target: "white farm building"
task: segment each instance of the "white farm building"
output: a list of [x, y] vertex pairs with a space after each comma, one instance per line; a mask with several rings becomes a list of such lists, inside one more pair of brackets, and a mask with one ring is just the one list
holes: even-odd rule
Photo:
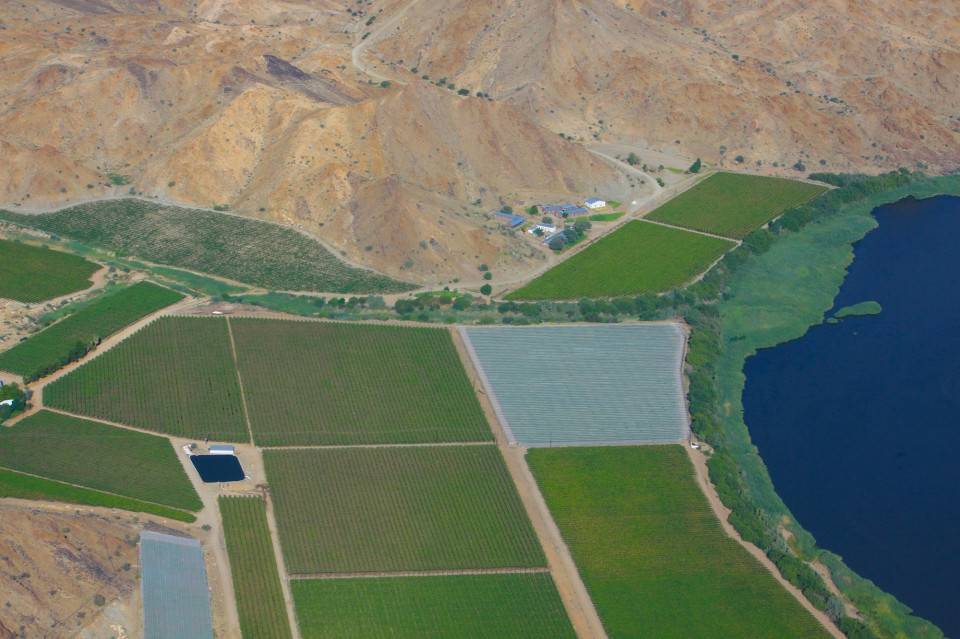
[[606, 207], [607, 204], [605, 200], [597, 198], [591, 198], [585, 201], [586, 207], [590, 209], [598, 209]]

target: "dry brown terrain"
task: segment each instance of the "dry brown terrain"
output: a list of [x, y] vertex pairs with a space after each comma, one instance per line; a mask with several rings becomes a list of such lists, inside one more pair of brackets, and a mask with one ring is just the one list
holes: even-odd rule
[[[0, 203], [32, 210], [133, 190], [162, 200], [202, 206], [225, 204], [237, 212], [294, 225], [320, 237], [352, 261], [395, 275], [428, 282], [475, 275], [478, 263], [520, 275], [544, 265], [543, 252], [475, 214], [507, 204], [583, 199], [596, 195], [625, 202], [635, 199], [639, 179], [586, 150], [585, 143], [636, 149], [645, 163], [680, 166], [696, 155], [713, 164], [799, 175], [790, 167], [799, 160], [809, 169], [873, 171], [923, 162], [937, 172], [955, 170], [960, 96], [960, 5], [923, 0], [918, 2], [721, 2], [717, 0], [483, 0], [455, 3], [427, 0], [294, 1], [240, 0], [42, 0], [32, 3], [0, 1], [0, 147], [6, 163], [0, 182]], [[127, 176], [129, 183], [114, 185], [107, 174]]]
[[[18, 505], [17, 500], [4, 500], [0, 505], [0, 598], [0, 638], [19, 637], [140, 637], [139, 557], [136, 542], [143, 525], [135, 523], [131, 514], [123, 513], [116, 516], [89, 513], [88, 507], [81, 509], [87, 514], [74, 514], [76, 507], [54, 505], [49, 508], [63, 512], [47, 512], [31, 506]], [[104, 598], [101, 606], [94, 599], [96, 594]]]

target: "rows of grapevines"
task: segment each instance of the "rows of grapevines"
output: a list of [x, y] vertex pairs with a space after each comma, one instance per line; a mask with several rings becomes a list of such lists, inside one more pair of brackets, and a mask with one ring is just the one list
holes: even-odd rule
[[498, 449], [492, 445], [467, 446], [265, 450], [264, 459], [285, 559], [290, 573], [355, 572], [538, 566], [546, 565], [544, 555]]
[[100, 266], [78, 256], [45, 248], [32, 246], [0, 239], [0, 298], [6, 298], [29, 303], [42, 301], [88, 288], [92, 283], [89, 278]]
[[721, 172], [714, 175], [672, 199], [648, 215], [649, 219], [733, 238], [742, 238], [779, 215], [784, 211], [804, 203], [824, 192], [827, 187], [791, 179]]
[[46, 405], [82, 415], [104, 419], [170, 435], [224, 441], [248, 441], [249, 437], [243, 412], [240, 389], [226, 321], [214, 318], [161, 317], [113, 348], [45, 387], [44, 400]]
[[631, 637], [739, 639], [743, 637], [777, 637], [781, 639], [825, 639], [829, 636], [819, 623], [791, 596], [757, 560], [724, 532], [697, 484], [692, 463], [680, 445], [654, 446], [532, 449], [527, 456], [529, 464], [611, 639]]
[[457, 637], [467, 639], [497, 639], [508, 638], [541, 639], [572, 639], [576, 636], [550, 574], [503, 574], [420, 577], [305, 580], [295, 580], [291, 582], [301, 634], [316, 639], [419, 639], [423, 637]]
[[273, 320], [231, 319], [231, 325], [255, 440], [260, 445], [354, 444], [492, 440], [493, 436], [447, 329], [375, 326], [322, 322], [297, 322]]
[[671, 290], [689, 281], [706, 270], [735, 244], [730, 241], [645, 222], [634, 220], [559, 264], [521, 288], [507, 295], [507, 299], [523, 300], [601, 298]]
[[176, 302], [183, 298], [183, 294], [146, 282], [139, 282], [117, 293], [102, 298], [6, 351], [0, 354], [0, 369], [23, 375], [26, 380], [30, 381], [58, 370], [62, 366], [82, 355], [104, 338], [149, 314]]
[[35, 228], [159, 264], [183, 268], [271, 289], [355, 293], [394, 293], [415, 289], [416, 285], [396, 280], [384, 275], [350, 266], [340, 260], [317, 241], [289, 228], [253, 219], [203, 210], [181, 208], [135, 199], [124, 199], [87, 203], [44, 215], [25, 215], [0, 210], [0, 218], [26, 227]]
[[199, 512], [203, 506], [168, 439], [47, 411], [40, 411], [18, 422], [15, 427], [0, 429], [0, 467], [32, 474], [98, 490], [110, 492], [136, 499]]
[[225, 540], [229, 557], [242, 636], [251, 639], [284, 639], [292, 637], [266, 515], [263, 499], [258, 497], [234, 497], [219, 497], [219, 507], [223, 523]]
[[120, 509], [136, 513], [147, 513], [161, 517], [190, 523], [197, 519], [193, 514], [177, 509], [93, 490], [0, 468], [0, 498], [8, 497], [40, 501], [64, 502], [91, 506]]

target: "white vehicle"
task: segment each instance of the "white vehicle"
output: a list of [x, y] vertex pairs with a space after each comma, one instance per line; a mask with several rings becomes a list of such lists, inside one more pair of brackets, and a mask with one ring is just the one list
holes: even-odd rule
[[691, 440], [690, 444], [693, 449], [699, 449], [702, 447], [701, 446], [698, 442], [692, 441]]

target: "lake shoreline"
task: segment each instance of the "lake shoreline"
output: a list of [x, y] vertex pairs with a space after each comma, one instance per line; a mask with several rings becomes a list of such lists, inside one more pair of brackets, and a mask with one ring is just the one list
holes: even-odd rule
[[743, 371], [745, 360], [757, 351], [801, 338], [810, 328], [823, 322], [825, 313], [832, 308], [853, 258], [854, 247], [878, 225], [870, 215], [875, 208], [911, 197], [922, 199], [939, 195], [960, 195], [960, 176], [949, 176], [945, 178], [935, 178], [875, 195], [844, 207], [836, 214], [810, 223], [799, 232], [780, 237], [766, 253], [752, 258], [731, 279], [725, 299], [720, 305], [722, 346], [716, 381], [721, 411], [719, 417], [732, 454], [736, 459], [751, 500], [765, 513], [788, 520], [786, 526], [794, 536], [793, 548], [801, 558], [810, 560], [822, 557], [836, 583], [857, 607], [865, 612], [873, 626], [891, 636], [907, 631], [908, 636], [941, 637], [942, 633], [927, 621], [909, 615], [909, 608], [851, 571], [836, 556], [817, 547], [814, 537], [800, 525], [776, 492], [768, 471], [751, 440], [747, 426], [744, 422], [742, 400], [745, 377]]

